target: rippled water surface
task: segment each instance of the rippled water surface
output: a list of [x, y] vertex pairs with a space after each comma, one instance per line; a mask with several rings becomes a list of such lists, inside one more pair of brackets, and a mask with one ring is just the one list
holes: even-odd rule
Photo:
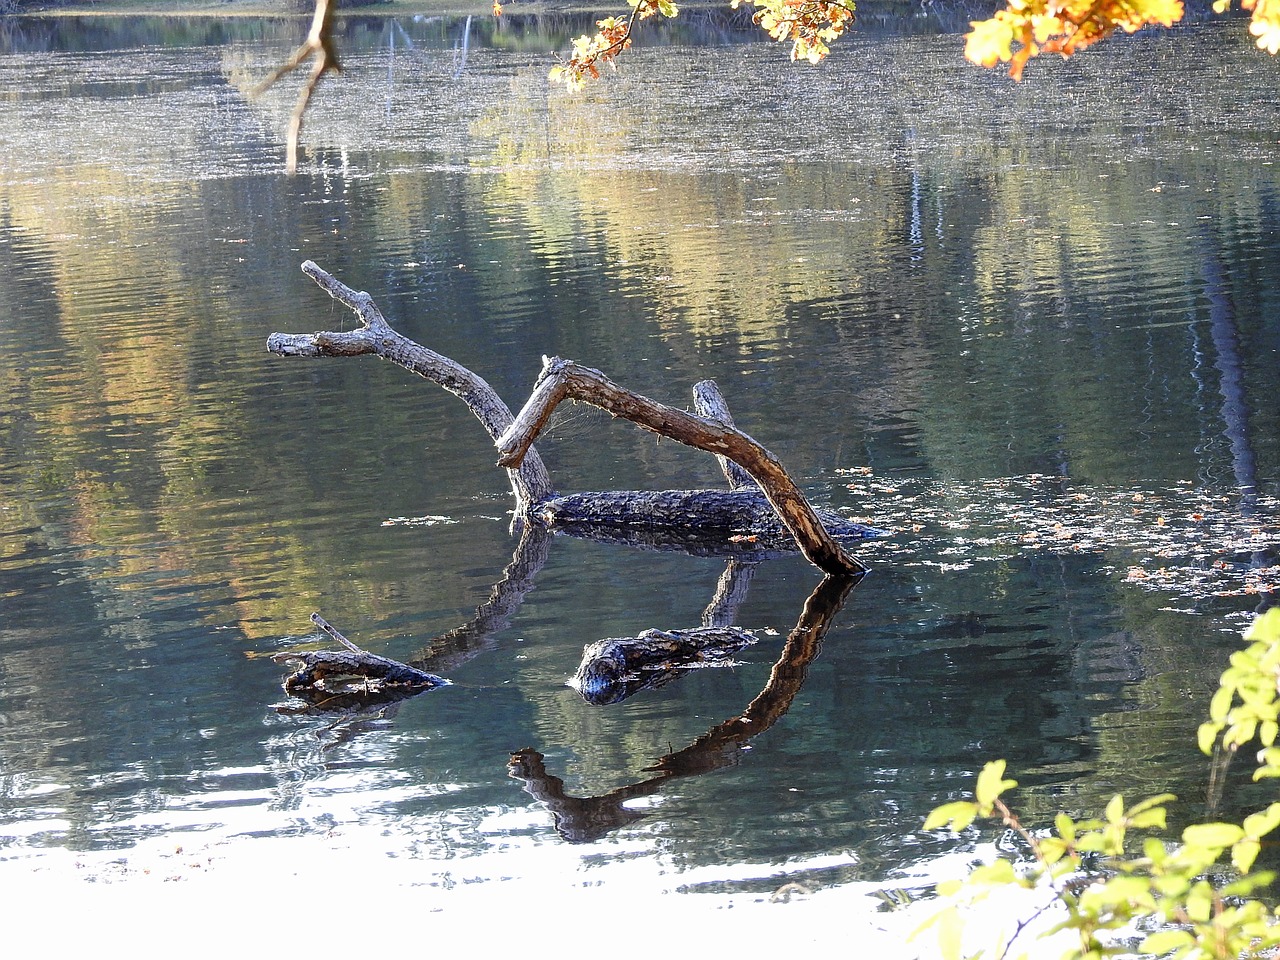
[[[629, 52], [624, 70], [575, 98], [547, 86], [546, 66], [569, 26], [432, 20], [352, 23], [343, 77], [325, 82], [307, 120], [300, 175], [283, 177], [281, 139], [294, 88], [250, 102], [245, 93], [296, 41], [293, 25], [124, 25], [100, 21], [18, 22], [0, 59], [0, 715], [0, 860], [41, 871], [75, 859], [100, 878], [128, 875], [147, 851], [165, 871], [189, 871], [156, 845], [231, 859], [346, 834], [410, 866], [413, 882], [439, 886], [543, 876], [634, 891], [767, 895], [783, 885], [925, 887], [932, 863], [977, 841], [920, 832], [925, 812], [966, 788], [985, 759], [1008, 757], [1029, 820], [1091, 809], [1113, 793], [1177, 792], [1195, 816], [1207, 774], [1193, 735], [1228, 651], [1274, 584], [1280, 466], [1280, 209], [1276, 67], [1235, 24], [1118, 40], [1074, 61], [1033, 63], [1023, 85], [962, 64], [959, 37], [852, 37], [821, 69], [796, 69], [770, 44], [696, 45], [697, 31]], [[701, 622], [726, 561], [559, 537], [530, 547], [508, 533], [510, 496], [487, 437], [453, 397], [375, 359], [282, 360], [264, 351], [269, 332], [351, 328], [354, 320], [298, 271], [306, 258], [372, 295], [400, 331], [473, 368], [518, 407], [547, 353], [574, 358], [647, 395], [685, 406], [694, 381], [716, 378], [740, 426], [775, 452], [814, 501], [892, 531], [860, 551], [873, 573], [851, 593], [768, 729], [712, 753], [680, 753], [742, 712], [764, 688], [819, 576], [795, 555], [750, 567], [736, 620], [759, 636], [733, 669], [701, 669], [617, 705], [591, 706], [566, 684], [588, 642]], [[363, 716], [298, 712], [270, 655], [319, 642], [307, 617], [317, 610], [367, 650], [439, 668], [454, 685]], [[538, 445], [560, 490], [717, 485], [713, 460], [576, 407]], [[507, 765], [523, 749], [540, 756], [541, 772]]]

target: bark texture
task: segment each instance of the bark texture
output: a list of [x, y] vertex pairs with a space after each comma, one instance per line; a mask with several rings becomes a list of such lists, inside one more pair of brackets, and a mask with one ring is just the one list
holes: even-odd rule
[[[487, 382], [465, 367], [401, 335], [390, 326], [368, 293], [354, 291], [309, 260], [301, 269], [334, 299], [351, 309], [360, 321], [360, 329], [343, 332], [318, 332], [310, 334], [290, 334], [274, 333], [268, 338], [268, 350], [276, 355], [298, 357], [340, 357], [370, 354], [381, 357], [444, 388], [462, 400], [494, 440], [503, 434], [514, 420], [511, 411]], [[550, 478], [542, 461], [535, 452], [509, 474], [518, 512], [553, 495]]]
[[703, 627], [674, 630], [647, 629], [637, 637], [604, 639], [588, 646], [577, 671], [569, 683], [588, 702], [600, 705], [620, 702], [640, 691], [660, 687], [690, 668], [730, 665], [734, 655], [757, 641], [753, 634], [739, 627]]
[[[600, 372], [560, 358], [547, 359], [528, 402], [516, 417], [484, 380], [463, 366], [395, 332], [367, 293], [354, 291], [308, 260], [301, 269], [335, 299], [349, 307], [360, 320], [360, 330], [306, 334], [271, 334], [267, 348], [278, 355], [303, 357], [377, 355], [438, 384], [462, 399], [492, 437], [500, 452], [499, 464], [508, 469], [519, 520], [531, 512], [546, 525], [575, 534], [622, 529], [673, 530], [769, 548], [782, 546], [783, 530], [809, 560], [830, 576], [861, 576], [867, 568], [846, 552], [839, 541], [875, 536], [877, 531], [813, 509], [771, 452], [734, 427], [726, 404], [713, 382], [705, 381], [695, 388], [695, 401], [702, 416], [662, 404], [619, 387]], [[558, 403], [567, 399], [589, 403], [651, 431], [718, 456], [732, 491], [616, 492], [556, 498], [546, 468], [532, 446]]]
[[498, 439], [499, 464], [508, 468], [519, 466], [559, 403], [567, 399], [589, 403], [665, 437], [722, 456], [746, 470], [756, 482], [806, 557], [827, 574], [858, 577], [867, 569], [847, 553], [827, 531], [813, 509], [775, 457], [749, 436], [733, 428], [624, 390], [599, 371], [557, 357], [548, 359], [529, 399], [509, 429]]

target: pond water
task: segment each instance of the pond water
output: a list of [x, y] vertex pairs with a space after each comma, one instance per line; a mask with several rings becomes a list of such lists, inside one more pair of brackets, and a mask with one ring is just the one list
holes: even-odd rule
[[[10, 22], [0, 66], [0, 809], [0, 872], [9, 879], [68, 871], [107, 883], [290, 863], [340, 848], [370, 856], [361, 882], [486, 889], [617, 890], [628, 896], [763, 900], [790, 882], [810, 891], [923, 891], [997, 831], [926, 835], [919, 827], [930, 808], [964, 792], [986, 759], [1008, 757], [1028, 822], [1097, 809], [1112, 794], [1178, 793], [1180, 818], [1202, 814], [1208, 772], [1193, 737], [1226, 657], [1275, 584], [1280, 460], [1280, 102], [1270, 95], [1280, 71], [1235, 22], [1121, 39], [1069, 62], [1034, 62], [1021, 86], [963, 63], [960, 36], [852, 36], [815, 70], [708, 19], [629, 51], [623, 70], [575, 97], [547, 86], [548, 59], [580, 23], [504, 19], [354, 21], [347, 27], [345, 75], [325, 82], [306, 121], [300, 174], [284, 177], [281, 138], [296, 86], [250, 101], [245, 94], [297, 42], [297, 23], [73, 20]], [[280, 360], [264, 350], [268, 333], [350, 328], [355, 321], [298, 270], [305, 258], [372, 295], [399, 331], [471, 367], [519, 407], [547, 354], [574, 358], [649, 396], [683, 406], [695, 381], [716, 378], [740, 426], [775, 453], [814, 501], [891, 531], [857, 550], [873, 571], [847, 598], [768, 729], [660, 777], [653, 765], [740, 714], [764, 687], [820, 576], [795, 554], [755, 564], [736, 620], [759, 637], [732, 668], [698, 670], [618, 704], [591, 706], [566, 684], [589, 642], [699, 624], [726, 561], [559, 537], [524, 555], [509, 531], [510, 493], [487, 436], [454, 397], [379, 360]], [[538, 445], [561, 491], [718, 485], [713, 459], [576, 407]], [[271, 654], [319, 647], [314, 610], [367, 650], [437, 668], [453, 685], [362, 716], [297, 711]], [[450, 647], [438, 639], [474, 619], [515, 555], [522, 566], [501, 610]], [[1227, 805], [1255, 803], [1245, 772], [1228, 788]]]

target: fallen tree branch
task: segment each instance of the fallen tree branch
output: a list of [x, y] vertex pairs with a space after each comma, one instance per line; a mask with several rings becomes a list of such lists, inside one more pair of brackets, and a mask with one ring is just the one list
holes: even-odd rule
[[[534, 512], [544, 524], [579, 535], [584, 528], [667, 530], [711, 534], [721, 541], [778, 546], [783, 538], [773, 534], [782, 528], [809, 560], [829, 575], [861, 576], [867, 568], [845, 552], [836, 539], [866, 538], [880, 532], [829, 513], [817, 514], [774, 456], [734, 426], [715, 384], [701, 383], [695, 395], [704, 418], [623, 390], [598, 371], [562, 359], [547, 360], [529, 400], [517, 418], [484, 380], [463, 366], [395, 332], [367, 293], [354, 291], [308, 260], [301, 269], [332, 297], [350, 308], [360, 320], [360, 330], [306, 334], [271, 334], [267, 349], [279, 355], [304, 357], [378, 355], [441, 386], [463, 399], [495, 441], [515, 493], [517, 520]], [[557, 404], [566, 398], [590, 403], [657, 433], [721, 457], [730, 483], [743, 487], [734, 491], [617, 492], [555, 497], [546, 468], [532, 446]], [[742, 477], [744, 470], [754, 482], [748, 488]]]
[[499, 466], [518, 467], [559, 403], [567, 399], [588, 403], [663, 436], [724, 457], [744, 468], [754, 478], [806, 557], [826, 573], [841, 576], [861, 576], [867, 568], [846, 553], [826, 530], [809, 503], [795, 486], [777, 459], [753, 439], [733, 428], [651, 400], [617, 386], [601, 372], [561, 358], [548, 358], [531, 396], [510, 427], [496, 442], [500, 453]]
[[286, 172], [291, 175], [296, 172], [298, 144], [305, 114], [311, 98], [324, 74], [330, 71], [338, 72], [342, 70], [332, 29], [333, 16], [338, 0], [317, 0], [312, 23], [307, 37], [288, 59], [273, 71], [250, 93], [251, 97], [258, 97], [283, 77], [296, 69], [309, 58], [315, 57], [308, 79], [303, 86], [291, 115], [286, 142]]
[[[379, 356], [437, 384], [462, 399], [495, 441], [513, 421], [511, 411], [488, 383], [467, 368], [401, 335], [390, 326], [368, 293], [354, 291], [312, 262], [305, 261], [301, 269], [334, 299], [351, 309], [360, 321], [360, 329], [342, 332], [318, 332], [311, 334], [272, 334], [267, 341], [268, 351], [283, 356], [310, 357], [337, 357], [370, 354]], [[529, 459], [508, 471], [519, 517], [531, 505], [547, 499], [553, 494], [550, 478], [540, 457], [533, 450]]]

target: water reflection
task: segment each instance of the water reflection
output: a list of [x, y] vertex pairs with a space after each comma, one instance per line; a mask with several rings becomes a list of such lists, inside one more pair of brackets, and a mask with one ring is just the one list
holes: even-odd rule
[[[282, 181], [281, 103], [247, 104], [240, 91], [298, 39], [285, 26], [237, 24], [235, 42], [138, 50], [85, 24], [0, 60], [0, 514], [0, 845], [15, 864], [58, 850], [120, 850], [150, 838], [250, 840], [367, 831], [403, 858], [544, 857], [563, 845], [502, 763], [530, 743], [567, 798], [607, 797], [750, 703], [783, 652], [767, 638], [793, 624], [813, 574], [783, 557], [758, 565], [740, 618], [762, 638], [733, 670], [701, 671], [601, 711], [566, 687], [586, 643], [646, 624], [697, 623], [724, 561], [569, 540], [508, 569], [507, 488], [487, 441], [446, 399], [376, 365], [268, 363], [260, 344], [272, 329], [327, 329], [339, 322], [296, 269], [308, 257], [373, 293], [406, 333], [481, 371], [504, 397], [523, 396], [544, 352], [577, 357], [661, 398], [709, 376], [721, 382], [740, 426], [775, 451], [816, 502], [896, 530], [858, 591], [857, 625], [836, 621], [786, 717], [750, 742], [749, 760], [702, 777], [666, 777], [641, 818], [575, 850], [573, 869], [611, 878], [620, 851], [645, 866], [644, 882], [769, 891], [788, 870], [826, 882], [881, 881], [955, 847], [916, 832], [924, 812], [997, 754], [1017, 768], [1029, 820], [1101, 805], [1113, 790], [1198, 796], [1205, 772], [1192, 740], [1203, 697], [1269, 583], [1280, 454], [1273, 385], [1278, 341], [1277, 104], [1254, 100], [1274, 68], [1228, 30], [1132, 38], [1094, 56], [1044, 65], [1021, 87], [961, 65], [954, 38], [856, 42], [820, 72], [794, 73], [769, 46], [733, 46], [714, 71], [688, 50], [636, 49], [633, 67], [580, 100], [553, 95], [545, 84], [545, 41], [472, 29], [466, 69], [452, 80], [461, 22], [406, 26], [415, 50], [397, 44], [389, 116], [384, 21], [317, 105], [305, 175]], [[280, 675], [264, 656], [301, 643], [292, 633], [318, 608], [379, 654], [428, 661], [456, 684], [350, 728], [274, 714]], [[567, 418], [539, 445], [558, 478], [578, 489], [715, 483], [714, 463], [589, 415]], [[1198, 576], [1154, 587], [1155, 543], [1183, 550], [1169, 565]], [[1125, 542], [1083, 544], [1105, 518]], [[448, 518], [427, 527], [386, 521], [423, 516]]]
[[570, 843], [589, 843], [644, 816], [643, 812], [625, 806], [636, 799], [657, 793], [669, 779], [706, 773], [736, 764], [753, 739], [770, 728], [786, 714], [803, 684], [809, 666], [818, 655], [824, 637], [858, 579], [827, 576], [807, 600], [777, 662], [772, 666], [767, 684], [739, 714], [715, 726], [682, 749], [660, 757], [645, 770], [656, 775], [597, 796], [577, 797], [566, 794], [563, 780], [548, 773], [542, 754], [528, 747], [513, 754], [509, 766], [510, 775], [522, 781], [527, 792], [551, 810], [557, 832]]

